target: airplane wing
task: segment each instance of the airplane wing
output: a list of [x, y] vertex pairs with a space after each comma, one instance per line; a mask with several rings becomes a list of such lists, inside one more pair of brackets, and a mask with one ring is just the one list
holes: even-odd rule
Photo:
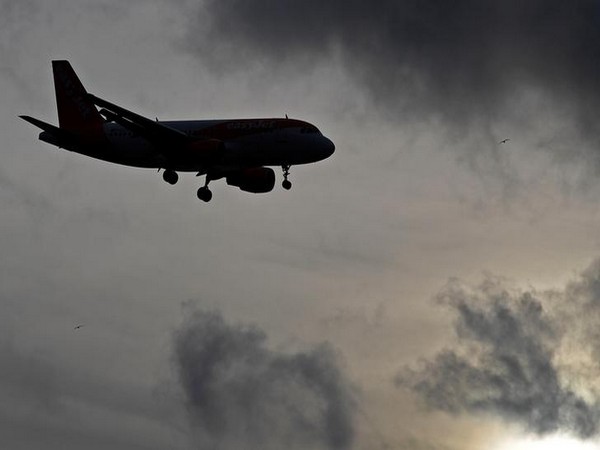
[[109, 120], [113, 120], [131, 131], [159, 144], [166, 143], [179, 143], [184, 144], [191, 141], [190, 137], [183, 132], [147, 118], [91, 94], [87, 94], [88, 98], [97, 106], [104, 108], [99, 112]]
[[88, 98], [97, 106], [101, 107], [100, 113], [108, 120], [115, 122], [146, 139], [156, 145], [158, 151], [169, 160], [181, 162], [192, 161], [197, 162], [202, 161], [209, 166], [223, 156], [224, 145], [222, 141], [203, 137], [192, 137], [181, 131], [159, 122], [147, 118], [91, 94], [87, 94]]

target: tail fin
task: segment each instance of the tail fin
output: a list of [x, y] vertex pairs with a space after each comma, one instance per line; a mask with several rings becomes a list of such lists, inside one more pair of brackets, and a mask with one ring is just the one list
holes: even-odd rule
[[93, 103], [88, 99], [86, 91], [69, 62], [65, 60], [56, 60], [52, 62], [59, 122], [60, 128], [82, 134], [94, 134], [100, 132], [102, 128], [103, 120]]

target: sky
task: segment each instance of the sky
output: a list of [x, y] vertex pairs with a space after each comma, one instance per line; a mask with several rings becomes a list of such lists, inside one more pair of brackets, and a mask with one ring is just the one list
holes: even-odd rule
[[[549, 450], [600, 448], [599, 334], [600, 314], [600, 126], [600, 2], [588, 0], [429, 1], [157, 0], [132, 1], [0, 0], [0, 255], [0, 444], [10, 449], [251, 449]], [[204, 180], [184, 173], [175, 187], [166, 184], [156, 171], [113, 165], [55, 148], [37, 140], [38, 130], [18, 118], [21, 113], [57, 124], [51, 65], [53, 59], [69, 59], [88, 91], [147, 117], [163, 120], [289, 116], [311, 122], [337, 145], [333, 157], [314, 165], [291, 167], [292, 190], [281, 189], [281, 171], [273, 193], [254, 195], [215, 181], [211, 203], [199, 202], [194, 193]]]

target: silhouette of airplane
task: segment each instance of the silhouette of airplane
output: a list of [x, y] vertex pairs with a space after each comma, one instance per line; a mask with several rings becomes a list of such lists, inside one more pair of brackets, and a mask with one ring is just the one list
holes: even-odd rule
[[197, 176], [206, 175], [205, 184], [196, 191], [198, 198], [208, 203], [213, 196], [208, 186], [211, 181], [225, 178], [227, 183], [247, 192], [258, 193], [271, 192], [275, 183], [275, 172], [269, 166], [281, 166], [283, 173], [282, 187], [288, 191], [292, 186], [288, 178], [291, 165], [308, 164], [323, 160], [334, 154], [334, 144], [313, 125], [304, 121], [286, 118], [272, 118], [216, 120], [162, 121], [149, 119], [87, 92], [68, 61], [58, 60], [52, 62], [59, 123], [58, 127], [26, 115], [18, 116], [43, 130], [38, 139], [50, 144], [94, 158], [122, 165], [163, 170], [163, 179], [172, 186], [179, 180], [178, 172], [197, 172]]

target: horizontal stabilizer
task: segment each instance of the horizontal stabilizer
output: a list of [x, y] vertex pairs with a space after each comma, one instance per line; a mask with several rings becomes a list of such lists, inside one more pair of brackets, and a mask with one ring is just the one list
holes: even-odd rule
[[[54, 138], [52, 144], [57, 145], [67, 145], [68, 143], [72, 143], [77, 140], [77, 137], [68, 131], [27, 115], [20, 115], [19, 117], [41, 129], [49, 135], [50, 135]], [[41, 139], [47, 141], [46, 139]]]
[[42, 121], [33, 117], [25, 115], [20, 115], [19, 117], [45, 131], [50, 132], [61, 132], [61, 130], [57, 127], [48, 123]]

